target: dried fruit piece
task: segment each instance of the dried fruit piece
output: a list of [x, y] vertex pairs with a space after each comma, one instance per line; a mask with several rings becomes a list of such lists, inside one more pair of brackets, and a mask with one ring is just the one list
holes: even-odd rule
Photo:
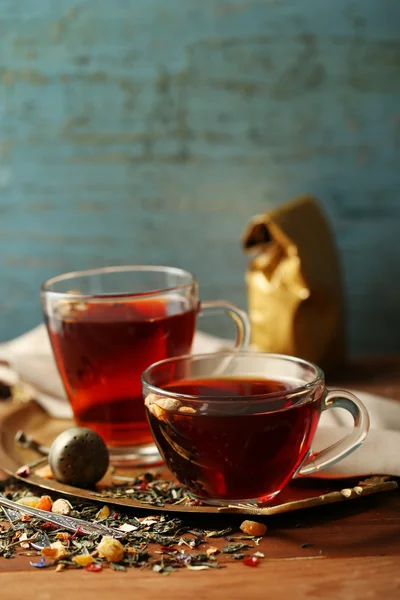
[[105, 505], [97, 512], [96, 517], [96, 519], [100, 519], [107, 518], [110, 514], [110, 510], [108, 506], [106, 505]]
[[254, 521], [248, 520], [244, 520], [240, 526], [240, 528], [245, 534], [257, 537], [261, 537], [265, 535], [267, 531], [267, 527], [265, 524]]
[[102, 571], [102, 567], [100, 564], [96, 563], [91, 563], [84, 567], [85, 570], [91, 572], [98, 572]]
[[72, 509], [72, 505], [66, 500], [61, 498], [56, 500], [52, 506], [52, 512], [57, 514], [64, 515], [68, 515], [70, 514]]
[[52, 531], [56, 529], [57, 529], [57, 525], [56, 525], [53, 523], [47, 521], [41, 525], [40, 526], [41, 529], [45, 531]]
[[72, 535], [68, 532], [58, 532], [56, 535], [56, 539], [64, 542], [68, 542], [70, 540], [71, 536]]
[[96, 547], [100, 557], [105, 558], [109, 562], [114, 562], [118, 563], [123, 559], [124, 553], [124, 548], [120, 541], [109, 536], [104, 536]]
[[51, 511], [52, 509], [53, 502], [50, 496], [45, 495], [47, 496], [42, 496], [36, 506], [37, 509], [40, 509], [46, 511]]
[[16, 542], [17, 541], [21, 538], [22, 534], [22, 532], [23, 531], [19, 530], [18, 531], [17, 530], [12, 538], [12, 542]]
[[24, 496], [26, 497], [20, 498], [17, 502], [18, 504], [29, 507], [34, 508], [36, 508], [40, 500], [40, 498], [35, 496]]
[[243, 560], [243, 564], [245, 564], [247, 566], [254, 567], [258, 566], [259, 563], [259, 559], [257, 557], [253, 556], [246, 556]]
[[168, 417], [165, 411], [178, 411], [181, 407], [181, 402], [178, 400], [170, 398], [165, 398], [161, 396], [157, 396], [156, 394], [149, 394], [145, 400], [145, 404], [148, 409], [157, 419], [162, 421], [166, 421]]
[[46, 465], [35, 470], [35, 475], [36, 475], [43, 478], [50, 479], [54, 479], [54, 477], [50, 467], [47, 463]]
[[68, 556], [68, 552], [64, 545], [59, 541], [57, 541], [52, 543], [49, 547], [42, 548], [41, 552], [42, 556], [51, 560], [57, 561]]
[[26, 514], [22, 515], [21, 520], [23, 522], [30, 522], [32, 519], [32, 517], [28, 515], [24, 515]]
[[197, 411], [193, 408], [189, 406], [181, 406], [179, 409], [179, 413], [188, 414], [195, 414], [196, 412]]
[[92, 555], [88, 554], [82, 554], [80, 555], [74, 556], [72, 559], [76, 564], [83, 567], [93, 563], [94, 559]]

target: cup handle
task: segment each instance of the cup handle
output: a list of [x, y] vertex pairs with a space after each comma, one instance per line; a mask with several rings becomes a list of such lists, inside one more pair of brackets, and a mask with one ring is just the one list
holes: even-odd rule
[[368, 413], [362, 402], [355, 396], [347, 391], [337, 390], [332, 390], [327, 393], [323, 402], [322, 411], [324, 411], [334, 407], [346, 409], [352, 416], [354, 420], [354, 427], [351, 433], [332, 445], [325, 449], [315, 453], [311, 450], [300, 468], [295, 475], [295, 477], [306, 476], [315, 473], [332, 465], [346, 457], [360, 446], [366, 438], [369, 428], [370, 422]]
[[236, 306], [235, 305], [225, 301], [206, 301], [200, 303], [200, 317], [206, 311], [210, 311], [216, 313], [222, 312], [226, 314], [234, 320], [237, 327], [237, 334], [236, 338], [235, 349], [247, 350], [250, 339], [250, 322], [247, 313]]

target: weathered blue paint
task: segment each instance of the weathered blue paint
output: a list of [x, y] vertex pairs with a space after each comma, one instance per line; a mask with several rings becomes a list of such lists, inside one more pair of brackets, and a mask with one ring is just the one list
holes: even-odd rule
[[343, 261], [347, 286], [352, 351], [358, 352], [400, 351], [400, 255], [398, 242], [400, 221], [399, 185], [400, 181], [400, 2], [396, 0], [302, 0], [56, 0], [0, 0], [0, 340], [5, 340], [34, 325], [40, 318], [38, 286], [45, 277], [67, 270], [112, 263], [169, 263], [197, 272], [204, 298], [225, 297], [244, 305], [244, 260], [238, 240], [249, 217], [300, 193], [308, 191], [320, 197], [334, 226]]

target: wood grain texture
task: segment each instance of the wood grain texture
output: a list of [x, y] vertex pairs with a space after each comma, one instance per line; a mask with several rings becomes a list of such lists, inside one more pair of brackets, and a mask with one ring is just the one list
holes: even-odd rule
[[41, 318], [37, 292], [42, 279], [61, 271], [115, 263], [170, 263], [197, 272], [204, 298], [226, 297], [244, 306], [244, 261], [238, 239], [249, 217], [300, 193], [311, 192], [321, 199], [334, 228], [343, 262], [348, 295], [351, 347], [356, 353], [400, 351], [400, 285], [395, 276], [400, 267], [397, 239], [400, 222], [400, 113], [398, 102], [400, 87], [400, 4], [395, 0], [339, 0], [334, 3], [286, 0], [135, 0], [65, 0], [51, 1], [0, 0], [0, 319], [0, 341], [25, 331]]
[[[149, 600], [162, 598], [166, 600], [194, 597], [199, 600], [290, 598], [323, 600], [394, 599], [400, 597], [400, 492], [365, 497], [358, 502], [326, 506], [296, 513], [274, 516], [267, 519], [268, 531], [257, 549], [266, 555], [257, 568], [247, 568], [241, 562], [231, 561], [224, 569], [194, 573], [182, 570], [167, 577], [135, 569], [122, 574], [106, 570], [99, 574], [76, 571], [57, 573], [47, 570], [38, 571], [29, 566], [29, 557], [19, 557], [12, 560], [0, 559], [0, 577], [3, 597], [9, 600], [19, 599], [27, 596], [40, 600], [84, 597], [88, 600], [97, 599], [135, 597]], [[347, 375], [331, 383], [342, 386], [351, 382], [354, 387], [371, 393], [390, 389], [393, 399], [400, 401], [400, 357], [382, 361], [360, 361], [354, 364]], [[242, 522], [243, 517], [236, 515], [219, 516], [225, 525]], [[220, 546], [224, 541], [213, 539], [213, 544]], [[205, 526], [198, 516], [196, 526]], [[321, 485], [310, 480], [309, 485]], [[206, 517], [208, 527], [211, 516]]]
[[2, 591], [6, 600], [20, 600], [22, 590], [29, 590], [30, 597], [41, 600], [80, 598], [84, 592], [85, 600], [104, 600], [117, 597], [134, 597], [150, 600], [186, 600], [191, 597], [201, 600], [264, 600], [268, 598], [295, 598], [299, 600], [358, 600], [388, 598], [394, 599], [400, 596], [400, 557], [374, 557], [366, 559], [300, 560], [272, 561], [261, 568], [251, 569], [248, 578], [244, 579], [242, 563], [229, 565], [229, 570], [213, 571], [212, 578], [208, 572], [190, 573], [180, 573], [168, 578], [150, 573], [140, 572], [119, 573], [109, 570], [96, 574], [79, 571], [72, 577], [70, 573], [29, 573], [25, 572], [1, 574]]

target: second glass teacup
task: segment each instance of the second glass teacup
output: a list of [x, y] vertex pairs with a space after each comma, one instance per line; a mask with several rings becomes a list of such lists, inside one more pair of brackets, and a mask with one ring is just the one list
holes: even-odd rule
[[[356, 449], [366, 437], [369, 426], [368, 413], [360, 400], [348, 392], [340, 390], [326, 391], [323, 372], [316, 365], [301, 359], [280, 355], [236, 352], [204, 355], [184, 356], [160, 361], [146, 370], [142, 377], [145, 404], [150, 425], [156, 444], [167, 465], [181, 483], [200, 499], [208, 503], [243, 502], [264, 503], [274, 498], [293, 477], [310, 474], [332, 465]], [[331, 447], [316, 453], [311, 452], [311, 444], [318, 425], [321, 412], [333, 407], [340, 407], [349, 411], [354, 419], [354, 428], [350, 435]]]
[[115, 464], [126, 461], [147, 465], [161, 459], [154, 444], [146, 418], [141, 389], [141, 374], [150, 364], [162, 359], [190, 352], [196, 327], [197, 316], [206, 310], [223, 311], [235, 320], [237, 327], [237, 347], [246, 348], [249, 337], [248, 315], [235, 306], [225, 301], [199, 302], [197, 281], [191, 273], [177, 268], [158, 266], [128, 266], [104, 268], [64, 274], [46, 281], [41, 288], [42, 307], [57, 365], [77, 424], [91, 428], [101, 436], [109, 447], [111, 460]]

